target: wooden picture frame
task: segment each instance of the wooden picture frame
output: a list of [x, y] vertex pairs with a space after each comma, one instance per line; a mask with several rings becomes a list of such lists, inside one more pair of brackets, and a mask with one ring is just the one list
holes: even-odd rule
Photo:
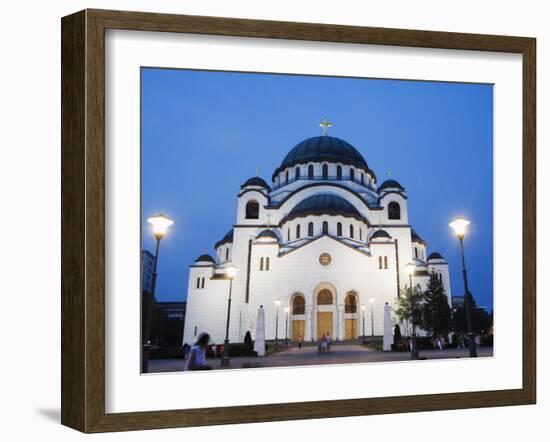
[[[530, 404], [536, 401], [536, 83], [536, 42], [533, 38], [332, 25], [98, 10], [86, 10], [62, 18], [62, 404], [61, 419], [63, 424], [84, 432], [99, 432], [300, 419]], [[106, 29], [115, 29], [315, 41], [499, 52], [522, 54], [523, 62], [523, 233], [523, 385], [519, 389], [293, 403], [107, 414], [105, 408], [105, 158], [105, 33]]]

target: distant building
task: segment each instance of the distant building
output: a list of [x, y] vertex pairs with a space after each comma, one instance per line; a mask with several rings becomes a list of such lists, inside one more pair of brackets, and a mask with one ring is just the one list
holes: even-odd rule
[[452, 296], [451, 300], [451, 304], [453, 309], [464, 308], [464, 297], [462, 296]]
[[179, 320], [184, 321], [185, 317], [186, 307], [186, 301], [182, 302], [156, 302], [158, 308], [163, 310], [167, 313], [167, 318], [171, 320]]
[[152, 253], [146, 250], [142, 250], [141, 257], [141, 291], [151, 293], [152, 289], [153, 270], [155, 257]]

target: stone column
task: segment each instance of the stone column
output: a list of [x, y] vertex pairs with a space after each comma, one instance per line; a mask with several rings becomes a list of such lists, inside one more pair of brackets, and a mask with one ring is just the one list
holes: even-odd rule
[[345, 322], [344, 319], [344, 306], [340, 305], [338, 306], [337, 307], [337, 313], [338, 321], [337, 319], [338, 329], [338, 340], [344, 340], [344, 326]]

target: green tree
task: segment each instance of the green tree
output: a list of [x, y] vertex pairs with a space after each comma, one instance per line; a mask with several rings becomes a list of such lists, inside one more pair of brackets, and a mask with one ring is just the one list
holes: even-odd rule
[[421, 323], [422, 327], [434, 337], [443, 335], [447, 335], [452, 328], [452, 322], [451, 309], [441, 280], [438, 273], [431, 272], [426, 290], [424, 293], [424, 302], [422, 306], [422, 318]]
[[416, 326], [422, 325], [421, 324], [423, 310], [422, 306], [424, 302], [424, 295], [419, 286], [415, 286], [412, 291], [410, 287], [405, 286], [401, 291], [401, 295], [397, 300], [396, 309], [393, 310], [401, 322], [407, 321]]

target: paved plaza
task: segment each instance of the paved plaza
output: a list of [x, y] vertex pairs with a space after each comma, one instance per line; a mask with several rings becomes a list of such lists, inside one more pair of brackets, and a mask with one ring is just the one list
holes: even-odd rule
[[[301, 349], [294, 347], [263, 357], [232, 357], [230, 369], [296, 366], [377, 362], [410, 361], [410, 352], [388, 352], [376, 351], [357, 345], [333, 345], [330, 353], [319, 354], [316, 346], [306, 346]], [[420, 358], [425, 360], [467, 358], [469, 354], [468, 349], [447, 349], [445, 350], [420, 350]], [[150, 360], [148, 369], [153, 373], [172, 372], [183, 371], [186, 363], [184, 359], [174, 359], [170, 360]], [[478, 357], [493, 357], [493, 347], [478, 347]], [[218, 359], [208, 359], [208, 363], [216, 370], [221, 369], [219, 357]]]

